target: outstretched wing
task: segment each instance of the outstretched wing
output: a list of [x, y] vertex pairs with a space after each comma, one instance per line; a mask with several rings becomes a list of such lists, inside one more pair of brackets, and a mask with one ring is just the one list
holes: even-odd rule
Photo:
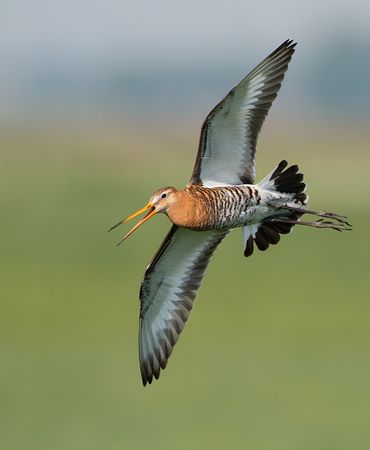
[[202, 127], [198, 152], [191, 183], [201, 183], [205, 186], [211, 187], [220, 184], [245, 184], [254, 182], [255, 174], [255, 155], [257, 138], [265, 118], [279, 90], [290, 60], [294, 52], [295, 43], [288, 39], [265, 59], [234, 88], [228, 94], [208, 115]]
[[165, 368], [168, 359], [182, 331], [191, 311], [195, 297], [210, 258], [217, 246], [229, 231], [194, 231], [173, 225], [147, 269], [141, 286], [140, 295], [141, 304], [140, 315], [139, 348], [140, 368], [144, 386], [152, 382], [153, 376], [158, 379], [161, 369]]

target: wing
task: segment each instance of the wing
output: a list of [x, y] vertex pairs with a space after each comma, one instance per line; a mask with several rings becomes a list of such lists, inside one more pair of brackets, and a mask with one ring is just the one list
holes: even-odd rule
[[295, 43], [288, 39], [265, 59], [234, 88], [228, 94], [208, 115], [202, 127], [198, 152], [191, 183], [201, 183], [205, 186], [210, 187], [221, 184], [245, 184], [254, 182], [255, 174], [255, 155], [257, 138], [265, 118], [279, 90], [290, 60], [294, 52]]
[[194, 231], [173, 225], [147, 269], [141, 286], [140, 295], [141, 304], [140, 315], [139, 348], [140, 368], [144, 386], [152, 382], [153, 376], [158, 379], [161, 369], [165, 368], [169, 357], [189, 316], [194, 300], [210, 258], [217, 246], [228, 233], [228, 231]]

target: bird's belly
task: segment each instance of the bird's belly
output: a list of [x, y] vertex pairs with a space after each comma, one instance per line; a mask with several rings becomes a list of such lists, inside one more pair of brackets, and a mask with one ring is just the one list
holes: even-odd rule
[[223, 217], [218, 220], [216, 226], [212, 227], [215, 229], [228, 229], [240, 227], [251, 224], [255, 224], [261, 222], [267, 218], [272, 216], [276, 214], [275, 209], [265, 204], [250, 204], [240, 209], [237, 213], [231, 214], [224, 214]]
[[[253, 186], [252, 191], [252, 195], [246, 196], [239, 201], [230, 204], [226, 204], [218, 210], [218, 215], [215, 228], [223, 229], [227, 229], [260, 223], [269, 218], [281, 214], [279, 210], [268, 204], [272, 200], [276, 200], [288, 202], [292, 200], [291, 195], [278, 193], [273, 191], [264, 191]], [[246, 187], [250, 189], [251, 185], [250, 185]], [[244, 186], [240, 189], [245, 189]]]
[[219, 223], [220, 229], [227, 228], [234, 228], [243, 226], [248, 224], [257, 223], [269, 216], [271, 213], [270, 208], [258, 205], [252, 205], [244, 209], [237, 215], [224, 217]]
[[213, 228], [220, 229], [227, 229], [244, 226], [246, 224], [259, 222], [263, 218], [270, 214], [269, 207], [265, 207], [259, 204], [255, 200], [251, 198], [237, 204], [233, 203], [232, 207], [219, 209], [216, 215], [215, 222]]

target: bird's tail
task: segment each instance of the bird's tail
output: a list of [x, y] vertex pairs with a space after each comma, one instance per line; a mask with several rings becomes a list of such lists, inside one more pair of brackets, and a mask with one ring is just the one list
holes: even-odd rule
[[293, 194], [291, 201], [301, 205], [307, 205], [308, 197], [304, 192], [306, 185], [303, 181], [304, 177], [302, 173], [299, 173], [298, 165], [293, 165], [287, 168], [288, 164], [287, 161], [283, 160], [279, 164], [276, 169], [265, 177], [258, 185], [263, 189], [277, 191], [282, 193]]
[[[290, 194], [286, 200], [292, 205], [296, 205], [305, 209], [308, 198], [304, 191], [306, 186], [303, 180], [303, 174], [299, 173], [298, 165], [293, 165], [287, 168], [288, 164], [286, 160], [282, 160], [276, 168], [263, 179], [258, 185], [263, 190]], [[253, 252], [255, 243], [259, 250], [264, 251], [271, 245], [277, 244], [280, 240], [280, 235], [289, 233], [294, 225], [293, 223], [273, 222], [269, 220], [262, 221], [264, 222], [243, 226], [244, 256], [250, 256]], [[281, 217], [291, 220], [297, 221], [303, 213], [282, 211]]]
[[[287, 168], [288, 163], [284, 160], [279, 163], [276, 169], [265, 177], [258, 185], [261, 189], [287, 194], [287, 198], [279, 198], [268, 201], [267, 205], [276, 209], [275, 214], [260, 223], [243, 226], [244, 250], [244, 255], [249, 256], [253, 253], [254, 243], [259, 250], [265, 251], [270, 245], [276, 245], [280, 240], [280, 235], [289, 233], [294, 225], [304, 225], [319, 228], [330, 228], [340, 231], [351, 230], [350, 224], [346, 220], [347, 217], [325, 211], [312, 211], [307, 208], [308, 197], [304, 192], [306, 185], [303, 181], [303, 174], [299, 173], [299, 169], [297, 165], [293, 165]], [[299, 219], [305, 214], [312, 214], [322, 218], [313, 222], [307, 222]]]

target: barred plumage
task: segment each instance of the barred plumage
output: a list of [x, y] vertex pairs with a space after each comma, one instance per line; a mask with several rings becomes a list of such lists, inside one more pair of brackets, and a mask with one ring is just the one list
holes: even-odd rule
[[168, 208], [167, 214], [174, 224], [195, 230], [225, 229], [243, 225], [248, 214], [248, 208], [257, 205], [260, 198], [256, 187], [247, 185], [218, 187], [214, 188], [208, 188], [198, 185], [188, 185], [183, 192], [177, 191], [179, 196], [183, 196], [181, 203], [181, 209], [174, 205]]

